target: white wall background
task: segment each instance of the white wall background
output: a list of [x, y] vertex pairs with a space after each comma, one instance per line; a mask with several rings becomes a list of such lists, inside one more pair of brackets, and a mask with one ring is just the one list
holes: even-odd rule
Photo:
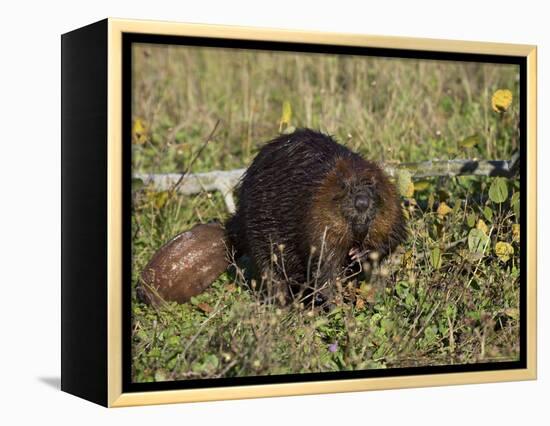
[[539, 165], [550, 159], [547, 136], [550, 96], [548, 83], [550, 38], [549, 23], [544, 1], [406, 1], [380, 0], [376, 2], [342, 0], [310, 3], [286, 0], [257, 1], [248, 4], [243, 0], [209, 1], [128, 0], [115, 2], [99, 0], [73, 1], [65, 5], [47, 1], [38, 2], [5, 0], [0, 6], [0, 169], [2, 186], [0, 202], [0, 421], [4, 424], [25, 424], [31, 421], [66, 424], [162, 424], [170, 422], [203, 425], [218, 423], [260, 424], [419, 424], [466, 425], [550, 424], [549, 396], [550, 391], [548, 331], [550, 293], [546, 284], [548, 273], [543, 257], [548, 246], [549, 218], [549, 196], [545, 186], [550, 176], [548, 165], [539, 169], [539, 381], [512, 383], [238, 401], [107, 410], [58, 391], [60, 344], [60, 34], [108, 16], [135, 18], [378, 34], [538, 44], [539, 51]]

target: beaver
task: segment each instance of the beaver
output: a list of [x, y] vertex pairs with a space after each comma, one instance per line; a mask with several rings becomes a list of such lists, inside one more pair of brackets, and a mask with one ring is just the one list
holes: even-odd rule
[[250, 258], [255, 272], [267, 285], [270, 295], [284, 302], [305, 296], [315, 304], [324, 304], [332, 294], [336, 280], [343, 275], [349, 265], [382, 260], [406, 238], [407, 233], [397, 189], [378, 165], [363, 158], [337, 142], [331, 136], [309, 129], [298, 129], [289, 135], [281, 135], [263, 146], [241, 179], [236, 189], [238, 199], [236, 211], [225, 223], [227, 240], [236, 258], [245, 255]]
[[226, 270], [229, 265], [226, 249], [224, 229], [220, 223], [198, 224], [190, 229], [177, 235], [159, 249], [152, 257], [141, 273], [140, 280], [136, 289], [138, 299], [144, 303], [158, 305], [164, 301], [172, 301], [180, 303], [187, 302], [190, 298], [203, 292]]

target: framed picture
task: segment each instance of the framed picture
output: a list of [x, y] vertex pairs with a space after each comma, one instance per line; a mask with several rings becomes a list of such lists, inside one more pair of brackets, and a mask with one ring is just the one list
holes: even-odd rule
[[536, 379], [536, 50], [534, 46], [108, 19], [62, 35], [62, 390], [106, 406], [118, 406]]

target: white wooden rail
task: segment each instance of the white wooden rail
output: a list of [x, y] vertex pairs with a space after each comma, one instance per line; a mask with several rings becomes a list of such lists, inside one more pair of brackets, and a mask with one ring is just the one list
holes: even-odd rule
[[[245, 169], [236, 169], [228, 171], [216, 171], [184, 175], [180, 173], [160, 174], [134, 173], [133, 178], [140, 180], [147, 186], [152, 186], [154, 190], [161, 191], [173, 190], [186, 195], [190, 195], [204, 192], [213, 192], [218, 191], [222, 194], [227, 210], [232, 214], [235, 210], [235, 204], [233, 196], [233, 189], [245, 171]], [[408, 170], [413, 179], [421, 179], [431, 177], [451, 177], [465, 175], [490, 176], [510, 176], [516, 172], [519, 155], [515, 154], [511, 160], [453, 160], [429, 161], [416, 163], [382, 164], [385, 171], [390, 177], [395, 177], [399, 170]]]

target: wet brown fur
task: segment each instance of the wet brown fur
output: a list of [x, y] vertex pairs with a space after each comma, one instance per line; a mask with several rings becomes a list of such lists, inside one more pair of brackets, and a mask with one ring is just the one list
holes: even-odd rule
[[227, 269], [229, 263], [226, 251], [225, 232], [220, 224], [210, 223], [212, 224], [199, 224], [187, 231], [178, 234], [156, 252], [142, 271], [140, 281], [136, 290], [138, 298], [144, 303], [158, 305], [164, 301], [168, 302], [172, 301], [180, 303], [187, 302], [190, 298], [203, 292]]
[[[324, 237], [325, 245], [329, 250], [323, 257], [339, 259], [341, 264], [348, 257], [350, 248], [357, 248], [362, 251], [375, 252], [381, 257], [386, 256], [393, 245], [391, 242], [400, 240], [404, 231], [402, 213], [398, 195], [395, 187], [380, 168], [374, 163], [364, 160], [358, 163], [345, 158], [340, 158], [336, 162], [334, 167], [322, 181], [313, 199], [307, 234], [310, 245], [320, 249]], [[348, 180], [368, 179], [376, 184], [379, 197], [379, 204], [377, 208], [377, 213], [371, 223], [366, 237], [360, 241], [356, 240], [348, 220], [340, 214], [339, 209], [334, 209], [335, 199], [339, 198], [338, 193], [342, 191], [341, 186], [342, 180]]]
[[[282, 135], [264, 146], [246, 172], [238, 188], [239, 201], [236, 213], [226, 224], [228, 241], [238, 256], [247, 255], [259, 273], [269, 272], [279, 282], [285, 282], [290, 295], [316, 291], [319, 285], [330, 290], [334, 281], [354, 261], [349, 252], [359, 253], [359, 262], [369, 261], [369, 256], [374, 252], [381, 261], [407, 236], [399, 198], [395, 188], [380, 167], [334, 141], [330, 136], [307, 129], [300, 129], [290, 135]], [[356, 203], [359, 195], [370, 200], [366, 209], [358, 210]], [[279, 254], [278, 260], [282, 265], [273, 265], [273, 253]], [[284, 252], [279, 253], [276, 247], [284, 247]]]

